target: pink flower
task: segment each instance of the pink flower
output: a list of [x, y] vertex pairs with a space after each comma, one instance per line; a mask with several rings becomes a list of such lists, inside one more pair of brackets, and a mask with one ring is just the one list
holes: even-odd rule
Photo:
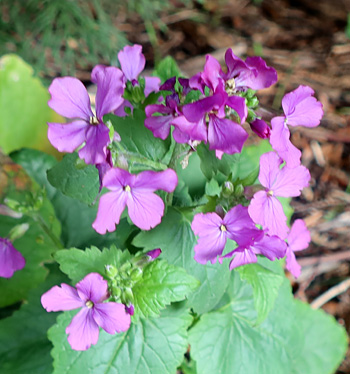
[[270, 141], [272, 147], [285, 162], [288, 167], [295, 167], [300, 165], [301, 152], [290, 141], [290, 132], [287, 125], [294, 126], [314, 127], [318, 126], [323, 115], [322, 104], [313, 96], [314, 92], [309, 86], [299, 86], [298, 88], [284, 96], [282, 100], [282, 105], [284, 113], [284, 116], [275, 117], [271, 121], [271, 125], [272, 127]]
[[123, 332], [128, 330], [130, 326], [130, 315], [127, 313], [123, 304], [112, 302], [103, 303], [108, 297], [108, 284], [99, 273], [90, 273], [76, 285], [76, 289], [64, 283], [60, 286], [55, 286], [41, 296], [41, 302], [44, 308], [49, 312], [66, 311], [82, 308], [74, 317], [66, 329], [68, 336], [68, 341], [72, 349], [80, 351], [89, 349], [91, 345], [97, 343], [99, 335], [99, 327], [102, 327], [107, 333], [112, 334]]
[[176, 173], [171, 168], [161, 172], [149, 171], [145, 171], [136, 175], [132, 174], [125, 170], [117, 168], [112, 168], [105, 173], [102, 182], [102, 186], [107, 188], [111, 191], [103, 195], [100, 199], [97, 216], [92, 226], [99, 233], [104, 235], [107, 231], [111, 232], [115, 230], [115, 225], [119, 223], [120, 217], [126, 206], [128, 207], [128, 213], [133, 223], [140, 228], [144, 230], [148, 230], [158, 225], [161, 221], [164, 211], [164, 204], [162, 199], [153, 192], [160, 189], [169, 192], [173, 192], [178, 182]]
[[311, 240], [310, 233], [307, 228], [304, 221], [298, 218], [293, 224], [287, 238], [287, 243], [288, 243], [286, 255], [286, 267], [295, 278], [299, 277], [301, 272], [301, 268], [296, 259], [294, 252], [303, 250], [307, 248]]
[[20, 270], [25, 266], [25, 260], [21, 253], [17, 250], [14, 247], [10, 240], [4, 238], [0, 238], [0, 277], [8, 278], [12, 277], [15, 271]]
[[195, 234], [199, 236], [198, 241], [194, 249], [195, 251], [195, 255], [194, 259], [199, 263], [206, 264], [208, 260], [215, 264], [217, 256], [221, 255], [228, 239], [236, 241], [239, 244], [243, 244], [250, 241], [252, 237], [260, 235], [261, 231], [256, 228], [254, 223], [251, 219], [248, 214], [247, 208], [241, 205], [237, 205], [229, 211], [227, 213], [223, 219], [216, 213], [200, 213], [195, 215], [191, 227]]
[[278, 235], [282, 240], [286, 238], [289, 229], [286, 223], [286, 217], [283, 211], [282, 205], [276, 197], [292, 197], [299, 196], [303, 188], [307, 186], [310, 180], [310, 174], [307, 168], [301, 165], [291, 169], [286, 167], [280, 168], [282, 161], [278, 155], [274, 152], [270, 152], [260, 156], [260, 164], [259, 181], [266, 189], [255, 193], [249, 205], [248, 210], [250, 216], [256, 224], [262, 225], [263, 229], [267, 231], [269, 235]]
[[93, 70], [91, 75], [93, 81], [97, 84], [96, 105], [96, 117], [92, 111], [88, 93], [82, 82], [75, 78], [69, 77], [55, 78], [49, 88], [51, 99], [48, 104], [51, 108], [61, 115], [72, 120], [72, 122], [66, 124], [58, 123], [48, 123], [48, 137], [52, 145], [61, 152], [72, 152], [84, 143], [86, 143], [78, 152], [80, 158], [84, 159], [87, 164], [100, 164], [105, 162], [107, 154], [107, 146], [110, 142], [108, 127], [103, 122], [103, 116], [116, 110], [124, 101], [123, 96], [125, 85], [123, 73], [118, 69], [114, 67], [105, 67], [101, 65], [97, 65]]

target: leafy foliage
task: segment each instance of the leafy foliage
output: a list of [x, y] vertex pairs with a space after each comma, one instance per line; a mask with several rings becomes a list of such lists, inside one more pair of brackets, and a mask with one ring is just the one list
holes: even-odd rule
[[[256, 314], [254, 310], [250, 287], [247, 283], [240, 281], [238, 275], [233, 271], [231, 284], [220, 309], [202, 316], [200, 321], [190, 331], [189, 338], [191, 346], [191, 355], [196, 360], [198, 372], [203, 374], [217, 372], [223, 374], [235, 372], [240, 373], [257, 373], [268, 374], [273, 372], [291, 374], [305, 373], [316, 374], [331, 373], [339, 363], [346, 349], [346, 337], [344, 332], [334, 321], [332, 317], [326, 316], [323, 312], [311, 310], [309, 306], [293, 300], [287, 279], [281, 288], [274, 308], [265, 321], [259, 326], [255, 325]], [[330, 351], [324, 356], [320, 355], [320, 340], [323, 344], [321, 351]], [[313, 318], [323, 322], [316, 326], [313, 322]]]
[[66, 312], [59, 316], [57, 323], [49, 331], [48, 335], [54, 346], [52, 353], [54, 360], [54, 374], [80, 374], [88, 368], [91, 374], [130, 373], [140, 374], [151, 373], [174, 374], [178, 365], [182, 362], [183, 356], [187, 348], [187, 329], [192, 320], [187, 311], [168, 308], [162, 313], [161, 317], [154, 319], [141, 320], [137, 323], [133, 324], [127, 332], [113, 336], [101, 331], [98, 343], [87, 351], [82, 352], [72, 351], [69, 346], [66, 338], [65, 329], [75, 312]]

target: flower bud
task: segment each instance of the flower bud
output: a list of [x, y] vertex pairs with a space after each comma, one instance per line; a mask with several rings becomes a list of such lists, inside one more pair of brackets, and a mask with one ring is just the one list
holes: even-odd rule
[[136, 282], [140, 280], [142, 277], [142, 273], [143, 275], [142, 269], [138, 268], [134, 268], [131, 272], [130, 274], [130, 278], [132, 282]]
[[227, 180], [224, 184], [222, 191], [222, 193], [224, 197], [227, 197], [231, 196], [234, 191], [234, 187], [232, 183], [233, 182], [228, 181]]
[[271, 133], [270, 127], [266, 124], [266, 122], [262, 120], [257, 118], [250, 124], [252, 131], [260, 137], [260, 138], [265, 139], [270, 137], [270, 133]]
[[22, 223], [24, 224], [17, 225], [12, 228], [8, 235], [8, 239], [12, 242], [17, 239], [21, 237], [25, 234], [29, 227], [29, 224], [27, 223]]
[[235, 186], [234, 191], [235, 196], [237, 196], [238, 197], [243, 195], [244, 191], [244, 186], [241, 184], [239, 184]]
[[152, 250], [146, 253], [148, 254], [145, 255], [149, 256], [149, 261], [152, 261], [158, 257], [161, 253], [162, 252], [160, 248], [159, 248]]
[[107, 277], [111, 278], [111, 279], [115, 278], [118, 274], [118, 270], [115, 266], [111, 265], [106, 265], [105, 268], [106, 273]]
[[132, 316], [133, 314], [134, 316], [134, 305], [130, 303], [130, 305], [126, 305], [125, 308], [125, 309], [128, 314]]

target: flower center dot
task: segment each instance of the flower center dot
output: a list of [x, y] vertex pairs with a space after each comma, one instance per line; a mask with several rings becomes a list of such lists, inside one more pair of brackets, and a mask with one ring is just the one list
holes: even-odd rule
[[235, 92], [235, 80], [236, 79], [232, 78], [227, 81], [226, 81], [225, 85], [225, 89], [226, 91], [229, 95], [233, 95]]
[[92, 117], [90, 117], [89, 123], [92, 125], [98, 125], [99, 123], [98, 119], [94, 116]]
[[268, 190], [270, 191], [267, 191], [267, 195], [270, 196], [274, 196], [274, 192], [272, 190]]
[[124, 191], [129, 192], [131, 191], [131, 189], [129, 185], [127, 185], [124, 187]]
[[94, 305], [94, 303], [90, 300], [88, 300], [85, 305], [89, 308], [92, 308]]
[[222, 224], [220, 227], [220, 229], [222, 232], [226, 232], [227, 230], [226, 226]]

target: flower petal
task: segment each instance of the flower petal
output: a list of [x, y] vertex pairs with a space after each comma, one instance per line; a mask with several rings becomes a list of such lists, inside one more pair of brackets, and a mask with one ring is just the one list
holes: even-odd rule
[[297, 261], [294, 252], [289, 248], [287, 249], [286, 262], [286, 269], [296, 278], [298, 278], [300, 275], [301, 271], [301, 267]]
[[248, 213], [248, 208], [241, 205], [237, 205], [228, 211], [223, 220], [223, 224], [224, 224], [227, 230], [227, 236], [232, 240], [236, 241], [239, 245], [243, 245], [251, 241], [254, 236], [255, 240], [261, 233], [261, 230], [258, 230], [255, 225]]
[[264, 235], [262, 239], [252, 244], [251, 247], [254, 253], [263, 255], [272, 261], [283, 258], [286, 254], [287, 246], [285, 242], [276, 236], [272, 236]]
[[79, 296], [83, 302], [91, 301], [94, 303], [100, 303], [108, 298], [108, 283], [100, 274], [96, 273], [90, 273], [81, 280], [81, 281], [76, 284], [76, 288]]
[[285, 197], [295, 197], [300, 195], [302, 189], [308, 186], [310, 179], [310, 173], [308, 169], [301, 165], [294, 168], [289, 168], [285, 166], [281, 169], [277, 175], [274, 183], [272, 187], [273, 192], [276, 196]]
[[322, 105], [316, 98], [312, 96], [314, 92], [310, 87], [301, 85], [295, 90], [285, 95], [282, 101], [282, 106], [285, 113], [287, 119], [288, 125], [295, 126], [315, 127], [318, 126], [323, 115]]
[[152, 131], [154, 137], [160, 138], [164, 140], [169, 136], [170, 131], [171, 127], [171, 123], [173, 119], [174, 118], [172, 114], [171, 115], [159, 116], [154, 116], [146, 118], [144, 122], [146, 128]]
[[51, 95], [51, 98], [48, 103], [49, 107], [61, 115], [68, 118], [79, 118], [88, 121], [93, 115], [91, 108], [90, 99], [86, 89], [82, 82], [73, 77], [64, 77], [60, 78], [55, 78], [49, 87], [49, 91]]
[[112, 302], [105, 303], [96, 304], [93, 308], [92, 314], [94, 319], [97, 324], [104, 329], [107, 333], [112, 334], [123, 332], [128, 330], [131, 322], [130, 315], [126, 312], [125, 307], [123, 304]]
[[203, 81], [212, 91], [216, 91], [216, 90], [220, 85], [224, 90], [224, 82], [223, 77], [222, 79], [223, 73], [220, 64], [217, 59], [216, 59], [210, 55], [206, 55], [206, 60], [203, 73], [202, 72], [201, 77]]
[[270, 143], [272, 147], [285, 162], [288, 167], [292, 168], [296, 167], [300, 165], [301, 152], [291, 143], [290, 138], [290, 132], [288, 128], [284, 123], [284, 117], [276, 117], [271, 120], [272, 130], [271, 129]]
[[111, 66], [107, 66], [97, 65], [93, 70], [91, 74], [93, 82], [97, 85], [96, 102], [96, 114], [98, 119], [102, 120], [103, 116], [107, 114], [115, 111], [124, 101], [123, 95], [125, 87], [125, 78], [123, 72], [119, 69], [115, 67]]
[[215, 213], [199, 213], [194, 216], [191, 227], [194, 233], [199, 236], [196, 246], [194, 248], [195, 254], [194, 258], [198, 263], [205, 264], [209, 261], [215, 262], [217, 256], [221, 255], [227, 240], [227, 232], [221, 230], [221, 226], [223, 223], [223, 219]]
[[239, 249], [239, 248], [235, 250], [231, 253], [235, 256], [234, 257], [230, 263], [230, 270], [231, 270], [240, 266], [241, 266], [252, 263], [256, 263], [257, 261], [257, 257], [253, 251], [248, 248], [249, 249], [245, 248]]
[[0, 238], [0, 277], [8, 278], [12, 277], [15, 271], [20, 270], [25, 266], [25, 259], [19, 251], [15, 249], [11, 241], [4, 238]]
[[[120, 186], [119, 191], [115, 191], [104, 194], [100, 199], [96, 218], [92, 225], [93, 228], [99, 233], [103, 235], [108, 231], [112, 233], [116, 229], [115, 225], [119, 223], [121, 215], [126, 205], [127, 195]], [[104, 181], [106, 177], [109, 171], [105, 174]]]
[[222, 119], [213, 114], [209, 114], [208, 138], [210, 150], [220, 150], [228, 154], [239, 153], [241, 152], [244, 143], [248, 137], [248, 133], [244, 130], [242, 126], [228, 119], [224, 118]]
[[262, 225], [263, 229], [268, 230], [268, 235], [277, 235], [279, 238], [284, 239], [287, 237], [288, 227], [286, 223], [286, 217], [284, 213], [282, 205], [276, 197], [267, 195], [266, 191], [260, 191], [255, 193], [253, 198], [250, 203], [248, 210], [250, 216], [255, 223]]
[[252, 79], [246, 81], [245, 84], [248, 88], [249, 87], [254, 90], [264, 89], [269, 87], [277, 82], [277, 73], [275, 69], [271, 67], [267, 66], [266, 62], [260, 57], [255, 56], [253, 57], [247, 57], [245, 61], [247, 65], [251, 68], [255, 68], [257, 72], [257, 76], [251, 76]]
[[112, 191], [115, 191], [119, 193], [121, 192], [119, 191], [128, 185], [133, 186], [135, 182], [136, 176], [123, 169], [117, 168], [113, 168], [106, 172], [106, 173], [104, 177], [103, 178], [103, 187], [105, 187]]
[[303, 250], [307, 248], [311, 240], [311, 236], [309, 231], [306, 226], [305, 222], [301, 219], [297, 219], [293, 224], [287, 238], [289, 248], [294, 252]]
[[203, 119], [206, 114], [215, 108], [217, 109], [223, 106], [227, 98], [227, 94], [223, 93], [216, 93], [212, 96], [206, 97], [198, 101], [188, 104], [184, 105], [182, 109], [185, 116], [190, 122], [197, 122]]
[[144, 171], [136, 175], [135, 181], [133, 184], [132, 192], [139, 188], [150, 191], [162, 190], [170, 193], [174, 191], [177, 185], [178, 181], [177, 175], [174, 170], [170, 168], [160, 172], [150, 171]]
[[260, 165], [259, 176], [258, 178], [261, 184], [268, 189], [271, 189], [277, 176], [280, 171], [280, 166], [282, 161], [278, 155], [274, 152], [269, 152], [260, 156]]
[[80, 120], [65, 124], [55, 123], [48, 123], [48, 138], [51, 144], [57, 149], [61, 152], [67, 152], [71, 153], [85, 142], [87, 128], [90, 127], [88, 123], [82, 120]]
[[107, 153], [106, 148], [110, 141], [109, 134], [109, 130], [107, 126], [101, 123], [97, 125], [89, 125], [86, 130], [86, 143], [84, 147], [80, 149], [78, 153], [80, 158], [84, 159], [87, 164], [98, 164], [103, 163], [106, 159]]
[[240, 123], [242, 124], [246, 121], [248, 114], [248, 110], [247, 106], [245, 102], [245, 98], [237, 96], [229, 96], [226, 101], [226, 105], [227, 105], [236, 111], [236, 112], [240, 118]]
[[130, 81], [137, 80], [138, 76], [143, 70], [145, 66], [146, 59], [142, 53], [142, 46], [136, 44], [132, 46], [125, 46], [118, 54], [118, 58], [123, 72], [126, 78]]
[[60, 288], [58, 285], [53, 287], [41, 296], [41, 303], [44, 308], [49, 312], [53, 312], [71, 310], [84, 306], [84, 302], [80, 298], [75, 288], [66, 284], [62, 283]]
[[151, 192], [147, 189], [136, 189], [131, 190], [127, 199], [128, 213], [131, 220], [136, 226], [144, 230], [149, 230], [154, 227], [158, 225], [161, 221], [164, 211], [164, 204], [162, 199], [157, 195]]
[[161, 82], [160, 78], [156, 77], [145, 77], [145, 85], [144, 94], [146, 98], [151, 92], [158, 92], [160, 87]]
[[70, 345], [73, 350], [82, 351], [86, 350], [90, 348], [92, 344], [96, 344], [98, 340], [99, 334], [99, 328], [92, 316], [92, 310], [86, 307], [85, 307], [76, 314], [73, 318], [70, 324], [67, 326], [66, 331], [68, 335], [68, 341]]
[[184, 115], [182, 115], [173, 119], [172, 123], [175, 127], [173, 132], [173, 136], [176, 141], [180, 143], [181, 142], [176, 132], [181, 132], [182, 134], [186, 134], [190, 140], [197, 140], [207, 142], [207, 128], [204, 117], [197, 122], [192, 122], [188, 121]]

